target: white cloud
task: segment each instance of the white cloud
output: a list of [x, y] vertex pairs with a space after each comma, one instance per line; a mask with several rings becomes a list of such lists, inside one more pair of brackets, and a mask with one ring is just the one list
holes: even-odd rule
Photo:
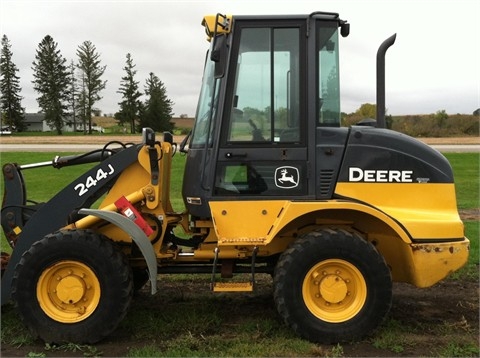
[[478, 23], [480, 4], [477, 0], [437, 1], [422, 0], [344, 1], [248, 1], [159, 1], [40, 1], [2, 0], [0, 10], [1, 33], [7, 35], [12, 45], [13, 59], [20, 71], [23, 102], [28, 111], [37, 111], [36, 96], [31, 87], [32, 73], [31, 66], [39, 43], [47, 33], [57, 42], [63, 56], [69, 61], [76, 58], [76, 50], [83, 41], [90, 40], [101, 54], [102, 64], [107, 66], [105, 77], [108, 82], [99, 106], [105, 113], [116, 112], [120, 98], [118, 91], [127, 53], [131, 53], [142, 90], [149, 72], [153, 72], [165, 83], [169, 97], [175, 102], [174, 110], [176, 114], [194, 114], [202, 74], [205, 52], [208, 46], [203, 29], [200, 24], [204, 15], [216, 12], [238, 14], [290, 14], [308, 13], [319, 10], [337, 12], [351, 24], [351, 35], [341, 41], [341, 72], [342, 110], [348, 112], [356, 110], [362, 103], [375, 103], [375, 61], [377, 49], [381, 42], [392, 34], [397, 33], [396, 43], [387, 52], [386, 67], [386, 105], [390, 114], [432, 113], [444, 109], [449, 113], [470, 113], [480, 106], [480, 74], [478, 69], [480, 34]]

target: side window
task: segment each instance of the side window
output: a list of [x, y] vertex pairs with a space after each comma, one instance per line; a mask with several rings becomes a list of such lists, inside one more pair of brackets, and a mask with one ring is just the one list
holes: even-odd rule
[[233, 104], [231, 110], [227, 138], [227, 142], [232, 143], [238, 142], [269, 143], [297, 143], [301, 140], [300, 131], [300, 91], [299, 80], [300, 76], [299, 41], [300, 32], [298, 28], [243, 28], [239, 47], [236, 78], [234, 88]]
[[340, 126], [340, 100], [339, 77], [338, 36], [338, 26], [335, 24], [324, 24], [317, 29], [318, 33], [317, 53], [318, 59], [318, 83], [319, 101], [318, 124], [321, 126]]

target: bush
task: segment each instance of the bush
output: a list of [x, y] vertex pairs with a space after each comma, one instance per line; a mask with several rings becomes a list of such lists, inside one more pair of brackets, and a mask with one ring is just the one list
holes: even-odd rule
[[393, 117], [392, 129], [414, 137], [442, 137], [465, 136], [478, 136], [480, 128], [480, 118], [470, 115], [462, 115], [460, 114], [448, 116], [440, 116], [438, 112], [437, 114], [427, 115], [402, 116]]

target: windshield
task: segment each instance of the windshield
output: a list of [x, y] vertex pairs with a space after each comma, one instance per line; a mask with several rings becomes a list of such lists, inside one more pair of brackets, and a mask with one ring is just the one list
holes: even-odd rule
[[193, 132], [191, 146], [193, 148], [197, 148], [205, 146], [208, 139], [208, 144], [212, 145], [212, 135], [214, 126], [213, 124], [216, 113], [219, 84], [220, 79], [214, 79], [214, 73], [215, 63], [211, 60], [209, 55], [207, 53], [207, 58], [203, 78], [197, 110]]

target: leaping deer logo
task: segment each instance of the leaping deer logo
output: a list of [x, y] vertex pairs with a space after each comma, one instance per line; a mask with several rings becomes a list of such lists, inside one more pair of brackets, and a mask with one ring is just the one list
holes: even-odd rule
[[277, 187], [285, 189], [289, 189], [297, 187], [299, 182], [299, 172], [297, 168], [288, 166], [284, 166], [276, 169], [275, 176], [275, 183]]

